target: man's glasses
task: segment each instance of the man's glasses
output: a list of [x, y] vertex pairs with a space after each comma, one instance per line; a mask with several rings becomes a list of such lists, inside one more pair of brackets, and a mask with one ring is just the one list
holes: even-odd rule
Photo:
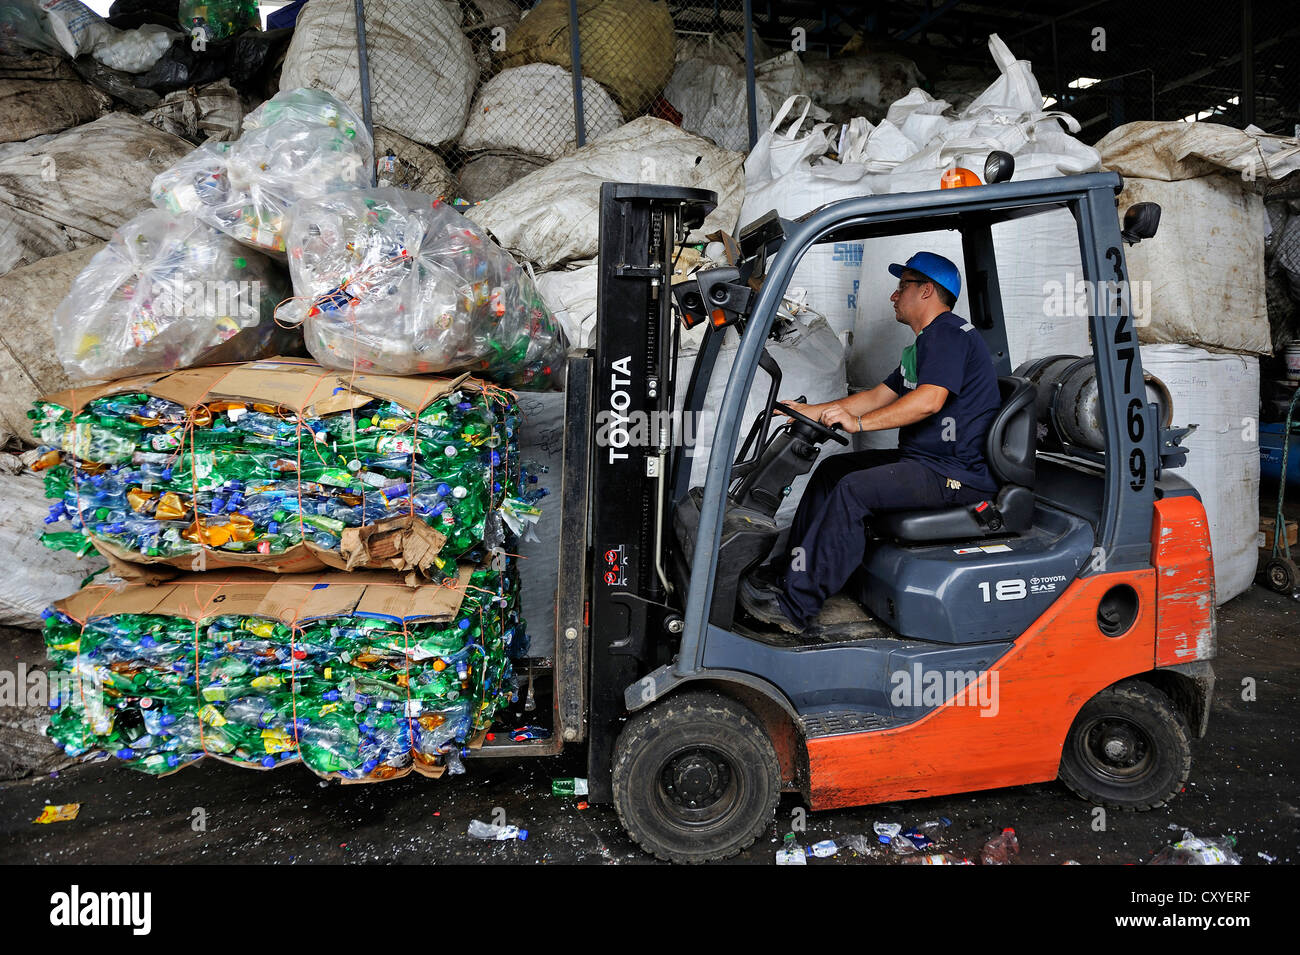
[[903, 291], [905, 286], [909, 284], [927, 284], [928, 280], [908, 280], [904, 279], [899, 281], [897, 287], [897, 291]]

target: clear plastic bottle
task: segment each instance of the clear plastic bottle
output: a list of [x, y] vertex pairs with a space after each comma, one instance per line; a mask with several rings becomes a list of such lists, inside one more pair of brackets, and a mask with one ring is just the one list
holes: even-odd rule
[[514, 839], [524, 842], [528, 837], [528, 831], [513, 825], [496, 825], [483, 822], [479, 820], [472, 820], [467, 829], [468, 836], [483, 840], [506, 841]]
[[981, 864], [987, 865], [1008, 864], [1019, 854], [1019, 843], [1014, 829], [1009, 827], [1003, 829], [999, 835], [989, 840], [982, 849], [980, 858]]
[[1199, 838], [1189, 831], [1185, 831], [1180, 841], [1159, 851], [1149, 864], [1154, 865], [1240, 865], [1241, 857], [1234, 852], [1237, 840], [1234, 836]]

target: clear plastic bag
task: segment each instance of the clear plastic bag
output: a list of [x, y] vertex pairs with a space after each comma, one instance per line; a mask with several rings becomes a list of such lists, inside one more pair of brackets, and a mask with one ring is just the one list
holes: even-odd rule
[[340, 189], [365, 187], [370, 183], [373, 165], [373, 142], [362, 121], [349, 107], [318, 89], [298, 89], [281, 92], [245, 117], [243, 134], [232, 143], [205, 144], [153, 180], [152, 195], [156, 206], [192, 213], [202, 221], [255, 248], [284, 252], [283, 224], [286, 213], [295, 202]]
[[230, 192], [227, 165], [228, 154], [235, 143], [231, 141], [215, 142], [209, 141], [200, 146], [154, 178], [151, 188], [151, 200], [155, 206], [175, 214], [191, 214], [214, 226], [218, 210], [230, 203]]
[[0, 3], [0, 55], [11, 56], [24, 56], [30, 49], [52, 54], [65, 55], [66, 51], [44, 26], [45, 18], [33, 0], [11, 0], [11, 2]]
[[158, 24], [146, 23], [137, 29], [118, 32], [113, 38], [98, 45], [93, 54], [95, 60], [112, 69], [134, 74], [146, 73], [161, 57], [171, 45], [175, 36], [173, 32]]
[[55, 311], [53, 329], [58, 356], [69, 378], [75, 382], [110, 380], [137, 374], [167, 371], [201, 364], [264, 358], [283, 348], [285, 335], [274, 325], [273, 309], [287, 294], [287, 284], [274, 264], [189, 215], [175, 216], [164, 210], [150, 208], [122, 226], [76, 278], [67, 296]]
[[567, 341], [526, 270], [473, 223], [440, 201], [415, 192], [387, 188], [337, 192], [295, 205], [286, 230], [295, 298], [281, 305], [276, 318], [285, 324], [303, 323], [308, 351], [326, 367], [402, 375], [469, 371], [510, 387], [540, 390], [561, 385]]

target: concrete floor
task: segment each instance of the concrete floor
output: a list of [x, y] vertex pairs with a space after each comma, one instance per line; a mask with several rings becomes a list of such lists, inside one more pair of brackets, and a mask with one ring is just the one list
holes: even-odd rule
[[[364, 786], [325, 785], [303, 767], [288, 766], [267, 774], [207, 761], [164, 779], [148, 777], [113, 760], [67, 766], [50, 774], [58, 754], [51, 748], [38, 776], [0, 784], [0, 861], [24, 863], [152, 862], [311, 863], [349, 862], [653, 863], [624, 833], [611, 806], [577, 809], [577, 799], [550, 797], [550, 778], [584, 773], [577, 754], [529, 761], [469, 760], [467, 775], [428, 781], [414, 775], [400, 781]], [[1245, 865], [1265, 864], [1261, 851], [1279, 864], [1300, 862], [1300, 783], [1296, 757], [1300, 698], [1300, 603], [1254, 587], [1220, 608], [1219, 679], [1208, 736], [1193, 744], [1193, 770], [1187, 789], [1167, 808], [1140, 814], [1109, 812], [1104, 831], [1095, 831], [1092, 808], [1057, 783], [810, 814], [801, 844], [867, 833], [876, 819], [909, 825], [942, 815], [953, 821], [940, 848], [975, 858], [985, 840], [1008, 825], [1019, 833], [1022, 863], [1140, 864], [1187, 828], [1200, 835], [1234, 834]], [[772, 864], [781, 838], [802, 810], [798, 797], [786, 796], [768, 834], [733, 861], [745, 864]], [[528, 842], [482, 843], [468, 838], [464, 831], [472, 818], [489, 820], [498, 806], [513, 823], [531, 830]], [[25, 742], [28, 754], [51, 744], [33, 735], [39, 713], [3, 717], [0, 740], [10, 752]], [[0, 635], [3, 666], [25, 659], [29, 667], [42, 663], [38, 633], [4, 630]], [[81, 803], [76, 821], [33, 825], [44, 804]], [[861, 857], [848, 850], [813, 865], [894, 863], [886, 847]], [[1242, 680], [1255, 680], [1256, 700], [1242, 701]], [[207, 829], [195, 832], [196, 808], [203, 810]]]

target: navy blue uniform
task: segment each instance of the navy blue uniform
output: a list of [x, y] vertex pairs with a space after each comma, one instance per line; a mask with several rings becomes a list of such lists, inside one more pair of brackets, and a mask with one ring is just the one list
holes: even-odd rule
[[790, 532], [782, 608], [792, 620], [804, 625], [819, 612], [824, 601], [842, 588], [863, 559], [866, 545], [865, 521], [876, 511], [927, 509], [974, 503], [993, 497], [997, 489], [983, 454], [989, 427], [1001, 404], [993, 361], [981, 337], [972, 325], [949, 311], [935, 317], [884, 384], [901, 396], [924, 383], [945, 387], [950, 394], [939, 412], [899, 430], [899, 448], [835, 455], [817, 466], [803, 495]]
[[901, 364], [883, 383], [900, 396], [925, 383], [948, 389], [949, 396], [940, 412], [899, 429], [899, 448], [905, 458], [919, 461], [945, 477], [980, 490], [996, 491], [996, 484], [988, 470], [983, 451], [988, 429], [1000, 406], [1000, 395], [990, 353], [972, 324], [948, 311], [936, 317], [918, 336], [915, 345], [915, 377], [909, 377], [912, 370]]

